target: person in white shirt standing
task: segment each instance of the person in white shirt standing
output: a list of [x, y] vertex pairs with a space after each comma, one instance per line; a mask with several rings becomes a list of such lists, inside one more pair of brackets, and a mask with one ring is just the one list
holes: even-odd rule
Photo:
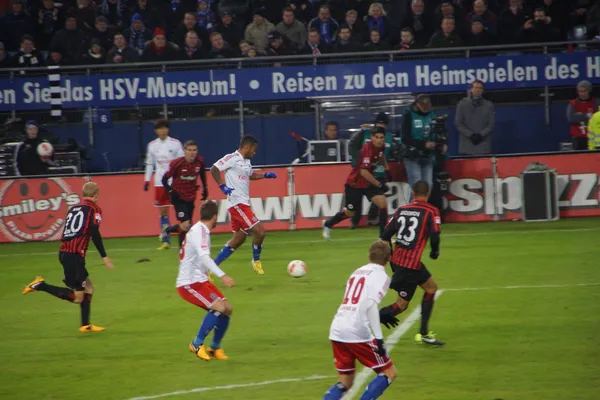
[[361, 400], [370, 400], [379, 398], [396, 377], [397, 371], [385, 348], [382, 331], [380, 325], [378, 306], [386, 294], [390, 284], [390, 279], [385, 271], [385, 265], [389, 262], [391, 255], [391, 247], [386, 241], [377, 240], [369, 247], [369, 263], [354, 271], [347, 282], [344, 298], [331, 324], [329, 338], [332, 344], [335, 364], [339, 374], [339, 382], [334, 385], [325, 393], [323, 400], [340, 400], [352, 386], [355, 374], [355, 359], [367, 367], [372, 369], [378, 374], [367, 386]]
[[[249, 192], [250, 180], [269, 179], [277, 178], [275, 172], [258, 173], [253, 171], [250, 160], [256, 153], [258, 142], [253, 136], [247, 135], [241, 138], [238, 150], [225, 156], [216, 162], [211, 168], [211, 174], [223, 193], [227, 195], [228, 209], [231, 221], [231, 228], [234, 233], [232, 239], [224, 246], [215, 259], [215, 263], [219, 265], [244, 243], [249, 232], [252, 232], [253, 240], [253, 254], [252, 265], [255, 272], [260, 275], [264, 274], [260, 258], [265, 234], [265, 229], [253, 212], [250, 205], [250, 196]], [[225, 184], [221, 179], [221, 172], [225, 172]]]
[[[162, 181], [163, 176], [168, 169], [171, 161], [176, 158], [184, 156], [184, 152], [182, 144], [180, 141], [169, 136], [169, 122], [166, 120], [157, 120], [154, 125], [154, 129], [158, 138], [148, 144], [145, 165], [145, 176], [144, 191], [148, 191], [151, 179], [154, 172], [155, 199], [154, 204], [159, 209], [160, 217], [160, 232], [170, 226], [169, 215], [169, 207], [171, 204], [169, 194], [163, 186]], [[170, 248], [170, 235], [159, 235], [162, 243], [158, 250], [165, 250]]]
[[[217, 224], [218, 204], [213, 201], [207, 201], [200, 207], [200, 222], [196, 223], [188, 232], [180, 249], [179, 273], [176, 282], [177, 291], [184, 300], [208, 311], [194, 340], [187, 347], [199, 358], [207, 361], [213, 358], [224, 360], [228, 359], [221, 347], [221, 342], [228, 328], [232, 307], [230, 303], [217, 287], [207, 279], [210, 271], [219, 278], [225, 286], [231, 288], [236, 282], [215, 264], [210, 255], [211, 242], [210, 237], [210, 230]], [[205, 339], [214, 328], [214, 334], [210, 348], [204, 345]]]

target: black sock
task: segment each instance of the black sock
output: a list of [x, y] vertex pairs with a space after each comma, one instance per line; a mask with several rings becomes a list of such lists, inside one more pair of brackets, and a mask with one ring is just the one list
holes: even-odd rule
[[180, 248], [182, 245], [184, 240], [187, 233], [187, 231], [180, 230], [178, 237], [179, 238], [179, 242]]
[[368, 219], [371, 220], [375, 219], [377, 217], [379, 209], [375, 203], [371, 203], [368, 213]]
[[427, 335], [429, 331], [428, 327], [428, 323], [432, 313], [434, 302], [435, 294], [425, 292], [421, 305], [421, 326], [420, 331], [421, 335]]
[[361, 213], [357, 212], [351, 217], [351, 220], [352, 224], [358, 226], [360, 222], [362, 216]]
[[349, 218], [348, 217], [345, 212], [346, 211], [340, 211], [335, 215], [325, 222], [325, 226], [329, 228], [331, 228], [347, 218]]
[[61, 287], [50, 285], [45, 282], [42, 282], [34, 288], [37, 290], [46, 292], [60, 299], [66, 300], [73, 303], [74, 298], [74, 294], [73, 290], [65, 287]]
[[383, 232], [385, 227], [387, 223], [388, 214], [386, 209], [380, 209], [379, 212], [379, 230], [380, 238], [383, 234]]
[[90, 324], [90, 312], [91, 308], [92, 294], [85, 293], [84, 298], [84, 299], [80, 305], [81, 315], [81, 326], [85, 326]]
[[166, 233], [171, 233], [178, 232], [180, 230], [180, 226], [179, 224], [175, 224], [175, 225], [170, 226], [166, 229]]

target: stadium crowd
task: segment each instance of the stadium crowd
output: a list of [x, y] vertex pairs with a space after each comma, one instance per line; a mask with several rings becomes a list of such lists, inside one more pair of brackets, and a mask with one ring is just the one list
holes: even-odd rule
[[0, 68], [23, 68], [47, 65], [88, 65], [92, 64], [210, 59], [285, 55], [360, 52], [500, 44], [548, 42], [570, 39], [600, 39], [600, 0], [389, 0], [380, 2], [367, 0], [332, 0], [328, 3], [317, 0], [0, 0]]

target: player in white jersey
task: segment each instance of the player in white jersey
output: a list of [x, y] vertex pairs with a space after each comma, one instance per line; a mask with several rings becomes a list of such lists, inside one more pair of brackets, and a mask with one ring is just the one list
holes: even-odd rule
[[[228, 359], [221, 347], [221, 343], [229, 324], [232, 307], [220, 290], [208, 280], [208, 273], [211, 272], [222, 280], [223, 285], [231, 288], [235, 283], [233, 279], [227, 275], [215, 264], [210, 255], [210, 230], [217, 224], [218, 204], [213, 201], [207, 201], [200, 207], [200, 222], [196, 223], [187, 233], [183, 244], [180, 249], [180, 259], [179, 272], [176, 283], [178, 293], [185, 300], [208, 311], [203, 321], [196, 337], [189, 345], [189, 350], [199, 358], [208, 361], [211, 357], [223, 360]], [[213, 329], [215, 330], [212, 342], [209, 347], [204, 345], [205, 339]]]
[[381, 396], [397, 375], [396, 369], [384, 346], [382, 331], [380, 325], [378, 306], [386, 294], [390, 284], [390, 279], [387, 274], [384, 266], [389, 262], [391, 255], [391, 248], [387, 242], [378, 240], [369, 247], [369, 263], [354, 271], [347, 282], [344, 298], [331, 324], [329, 338], [332, 344], [335, 364], [339, 374], [339, 382], [334, 385], [325, 393], [323, 400], [340, 400], [351, 387], [354, 380], [356, 359], [365, 366], [374, 370], [378, 375], [371, 381], [360, 399], [365, 400], [375, 399]]
[[[250, 160], [256, 153], [258, 142], [253, 136], [247, 135], [241, 139], [238, 150], [225, 156], [216, 162], [211, 168], [211, 174], [223, 193], [227, 195], [228, 211], [230, 216], [233, 238], [224, 246], [215, 259], [215, 263], [219, 265], [244, 243], [249, 232], [252, 232], [253, 240], [253, 254], [252, 265], [255, 272], [260, 275], [264, 274], [260, 258], [265, 234], [265, 229], [253, 212], [250, 205], [250, 196], [249, 192], [250, 180], [257, 180], [265, 178], [270, 179], [276, 178], [276, 174], [272, 172], [258, 173], [253, 171]], [[221, 172], [225, 172], [225, 184], [221, 179]]]
[[[179, 140], [169, 137], [169, 122], [166, 120], [157, 120], [154, 125], [154, 129], [158, 138], [148, 144], [145, 165], [145, 176], [144, 191], [148, 191], [153, 172], [154, 172], [155, 202], [155, 206], [159, 208], [160, 218], [160, 232], [170, 226], [169, 215], [170, 198], [161, 181], [168, 168], [171, 161], [176, 158], [184, 156], [184, 152], [182, 144]], [[164, 250], [170, 248], [170, 235], [160, 235], [162, 243], [158, 250]]]

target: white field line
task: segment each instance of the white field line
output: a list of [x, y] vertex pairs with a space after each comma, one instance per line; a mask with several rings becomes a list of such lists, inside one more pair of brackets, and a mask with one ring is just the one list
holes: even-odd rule
[[[338, 376], [334, 375], [325, 376], [315, 375], [311, 376], [298, 378], [289, 378], [241, 384], [235, 384], [223, 386], [205, 387], [177, 391], [155, 395], [135, 397], [126, 400], [150, 400], [159, 398], [175, 396], [201, 392], [261, 386], [265, 386], [282, 383], [330, 379], [334, 380]], [[496, 290], [519, 289], [540, 289], [561, 288], [595, 286], [600, 286], [600, 282], [584, 283], [557, 285], [534, 285], [512, 286], [485, 287], [477, 288], [454, 288], [439, 290], [436, 295], [436, 299], [444, 292], [477, 291]], [[390, 334], [386, 340], [387, 347], [390, 353], [399, 340], [412, 326], [420, 317], [420, 306], [417, 306], [399, 326]], [[364, 368], [356, 377], [353, 388], [347, 393], [344, 399], [350, 398], [358, 393], [368, 378], [372, 370]], [[323, 393], [325, 392], [326, 388], [324, 388]]]
[[[512, 230], [492, 232], [468, 233], [443, 234], [442, 238], [453, 237], [484, 236], [509, 235], [542, 234], [547, 233], [570, 232], [577, 232], [600, 231], [600, 228], [574, 228], [572, 229], [557, 229], [535, 230]], [[325, 243], [324, 239], [318, 240], [279, 241], [272, 242], [267, 240], [266, 245], [269, 246], [275, 245], [306, 244]], [[46, 255], [56, 255], [58, 250], [50, 252], [26, 253], [0, 254], [0, 258], [12, 257]], [[374, 240], [374, 236], [361, 236], [355, 237], [338, 239], [332, 238], [331, 242], [355, 242], [369, 240]], [[123, 248], [109, 249], [110, 253], [119, 252], [144, 251], [155, 251], [156, 247], [148, 248]], [[210, 247], [221, 248], [223, 244], [214, 244]], [[9, 246], [10, 242], [2, 245]]]
[[[394, 347], [413, 325], [416, 322], [420, 319], [421, 309], [420, 305], [415, 308], [401, 324], [396, 328], [392, 332], [385, 340], [387, 349], [390, 354]], [[373, 376], [373, 371], [369, 368], [364, 367], [355, 377], [354, 383], [351, 389], [347, 392], [343, 398], [345, 400], [351, 400], [361, 393], [362, 393], [363, 387], [369, 378]], [[436, 294], [436, 299], [440, 297], [444, 290], [438, 290]]]

